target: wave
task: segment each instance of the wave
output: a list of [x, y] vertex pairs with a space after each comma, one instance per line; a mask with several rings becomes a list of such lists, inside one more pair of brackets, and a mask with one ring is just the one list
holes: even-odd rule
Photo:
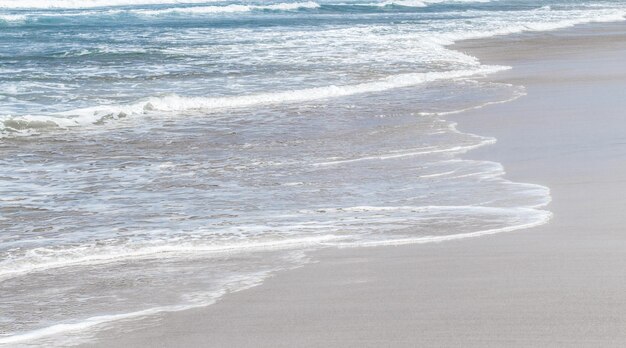
[[[514, 101], [522, 97], [527, 95], [526, 88], [522, 86], [515, 86], [517, 87], [512, 96], [508, 98], [502, 100], [490, 101], [480, 104], [472, 106], [454, 110], [438, 112], [418, 112], [418, 115], [425, 116], [444, 116], [457, 114], [473, 110], [481, 109], [488, 106], [493, 105], [502, 104]], [[510, 87], [514, 87], [514, 85], [508, 84], [504, 84]]]
[[[196, 307], [192, 305], [176, 305], [170, 306], [156, 307], [144, 310], [134, 312], [118, 314], [96, 316], [85, 319], [79, 322], [58, 324], [43, 328], [27, 332], [0, 337], [0, 345], [11, 345], [45, 338], [56, 335], [65, 333], [85, 330], [96, 326], [111, 322], [149, 316], [161, 313], [168, 312], [182, 311]], [[207, 301], [204, 306], [214, 303], [216, 301]], [[215, 294], [216, 299], [225, 293]], [[259, 284], [263, 279], [259, 279]]]
[[83, 10], [56, 12], [34, 12], [15, 14], [0, 14], [0, 23], [15, 24], [20, 24], [29, 21], [47, 18], [66, 18], [79, 17], [102, 16], [130, 15], [137, 16], [151, 16], [178, 15], [190, 15], [217, 14], [238, 13], [258, 11], [294, 11], [306, 9], [316, 9], [322, 6], [314, 1], [308, 1], [306, 2], [282, 3], [277, 3], [265, 5], [247, 5], [233, 4], [222, 6], [197, 6], [175, 7], [160, 9], [124, 9], [94, 10]]
[[234, 4], [223, 6], [207, 6], [171, 8], [158, 10], [146, 10], [132, 11], [133, 13], [147, 15], [159, 15], [176, 13], [185, 14], [199, 14], [222, 13], [251, 12], [249, 11], [292, 11], [302, 9], [315, 9], [321, 7], [318, 3], [310, 1], [308, 2], [280, 3], [265, 5], [246, 5]]
[[411, 73], [392, 76], [376, 81], [344, 86], [329, 86], [243, 96], [223, 97], [185, 97], [177, 95], [171, 95], [159, 97], [152, 97], [132, 104], [99, 106], [74, 110], [48, 115], [5, 116], [0, 118], [4, 126], [0, 131], [17, 132], [53, 128], [66, 128], [89, 125], [109, 120], [150, 113], [161, 112], [167, 113], [199, 110], [207, 112], [257, 106], [302, 102], [368, 93], [379, 92], [392, 89], [412, 86], [424, 83], [447, 79], [462, 78], [477, 75], [485, 75], [508, 69], [502, 66], [481, 66], [471, 70], [458, 70], [442, 72]]
[[389, 0], [391, 1], [386, 1], [378, 3], [370, 4], [362, 4], [365, 6], [375, 6], [382, 7], [391, 6], [414, 7], [425, 7], [429, 5], [426, 1], [414, 0]]
[[[461, 210], [479, 213], [496, 214], [506, 213], [518, 216], [515, 224], [503, 227], [471, 232], [440, 236], [424, 236], [375, 240], [347, 241], [346, 237], [330, 236], [325, 236], [297, 239], [275, 243], [268, 243], [256, 245], [261, 250], [310, 246], [331, 246], [340, 248], [385, 246], [396, 245], [435, 243], [478, 237], [500, 233], [510, 232], [542, 225], [548, 222], [552, 216], [551, 212], [530, 207], [518, 208], [501, 208], [470, 206], [462, 206], [390, 207], [361, 206], [340, 209], [344, 211], [352, 211], [369, 213], [386, 212], [391, 210], [424, 211], [439, 209], [452, 212]], [[58, 324], [28, 332], [0, 337], [0, 345], [11, 344], [36, 340], [70, 332], [81, 331], [110, 322], [154, 315], [159, 313], [181, 311], [211, 305], [224, 294], [244, 290], [260, 284], [268, 277], [271, 271], [257, 273], [236, 279], [228, 279], [222, 289], [208, 294], [201, 299], [191, 303], [150, 308], [133, 312], [91, 317], [78, 322]], [[40, 264], [25, 272], [40, 271], [58, 267], [92, 264], [94, 255], [89, 255], [84, 258], [67, 258], [63, 264]], [[138, 258], [135, 252], [108, 260], [108, 262], [125, 261]], [[207, 252], [203, 248], [185, 250], [178, 244], [174, 246], [175, 252], [183, 251], [186, 256], [191, 252]], [[546, 201], [541, 206], [549, 202], [549, 190], [543, 186], [535, 185], [528, 185], [542, 191], [546, 196]], [[150, 250], [144, 251], [139, 258], [152, 254], [159, 257], [162, 252], [155, 253]], [[72, 256], [78, 255], [75, 251], [67, 253]]]
[[535, 219], [522, 223], [505, 227], [466, 233], [441, 236], [429, 236], [414, 238], [405, 238], [376, 241], [369, 241], [356, 244], [337, 244], [336, 247], [364, 247], [387, 246], [392, 246], [412, 244], [441, 243], [439, 242], [479, 237], [483, 236], [516, 231], [540, 226], [549, 222], [553, 215], [551, 212], [542, 210], [519, 208], [520, 211], [523, 211], [533, 216]]
[[197, 254], [209, 255], [259, 251], [290, 249], [326, 244], [343, 237], [331, 235], [324, 235], [320, 236], [295, 238], [267, 241], [249, 241], [222, 245], [208, 242], [182, 242], [178, 237], [171, 240], [153, 241], [134, 244], [121, 244], [116, 240], [107, 245], [102, 242], [59, 248], [53, 248], [43, 247], [30, 250], [20, 257], [9, 258], [0, 263], [0, 281], [30, 273], [72, 266], [79, 266], [98, 265], [123, 261], [151, 259], [157, 257], [182, 257]]
[[[223, 280], [226, 284], [222, 289], [210, 292], [201, 298], [191, 303], [186, 304], [155, 307], [132, 312], [107, 315], [102, 315], [90, 317], [76, 322], [57, 324], [27, 332], [15, 334], [7, 336], [0, 336], [0, 346], [27, 343], [28, 347], [35, 341], [63, 334], [80, 332], [95, 327], [109, 323], [122, 320], [131, 320], [154, 315], [162, 313], [182, 311], [200, 307], [204, 307], [213, 304], [221, 297], [228, 293], [232, 293], [245, 290], [260, 285], [270, 274], [272, 270], [257, 272], [253, 274], [249, 274], [245, 277]], [[65, 344], [51, 344], [47, 342], [41, 346], [68, 346]], [[74, 346], [77, 341], [73, 341], [69, 344]]]
[[0, 0], [0, 9], [75, 9], [86, 8], [109, 7], [143, 5], [200, 4], [210, 3], [220, 1], [218, 0]]
[[[391, 76], [380, 80], [345, 86], [329, 86], [279, 92], [227, 97], [187, 97], [174, 94], [165, 96], [150, 97], [131, 104], [119, 105], [104, 105], [45, 115], [24, 115], [18, 116], [10, 115], [0, 116], [0, 135], [26, 133], [53, 128], [68, 128], [101, 123], [113, 119], [156, 112], [176, 112], [198, 110], [209, 112], [237, 108], [311, 101], [321, 99], [333, 98], [365, 93], [379, 92], [396, 88], [407, 87], [438, 80], [459, 78], [493, 73], [509, 68], [500, 66], [479, 66], [474, 69], [442, 72], [411, 73]], [[532, 31], [547, 31], [574, 26], [585, 23], [623, 21], [626, 14], [624, 10], [596, 13], [592, 16], [549, 22], [536, 22], [504, 27], [498, 30], [469, 32], [456, 32], [425, 38], [434, 44], [442, 46], [448, 46], [462, 40], [483, 38]], [[299, 3], [314, 6], [317, 2]]]
[[[91, 4], [74, 4], [74, 2], [62, 2], [51, 4], [32, 3], [28, 2], [12, 6], [7, 5], [5, 1], [0, 0], [0, 8], [19, 9], [75, 9], [80, 11], [62, 12], [58, 13], [50, 12], [36, 12], [24, 14], [10, 14], [0, 15], [0, 20], [9, 23], [18, 23], [34, 18], [65, 17], [109, 15], [125, 14], [151, 16], [156, 16], [172, 14], [209, 14], [232, 13], [259, 11], [294, 11], [306, 9], [330, 8], [335, 9], [343, 7], [351, 8], [355, 6], [384, 7], [390, 6], [411, 7], [424, 7], [436, 3], [447, 2], [447, 0], [399, 0], [370, 3], [345, 3], [337, 4], [327, 3], [321, 4], [313, 1], [276, 3], [260, 5], [250, 4], [237, 4], [201, 6], [182, 6], [153, 9], [141, 9], [130, 8], [126, 9], [92, 10], [79, 10], [100, 7], [113, 7], [127, 5], [116, 1], [102, 1]], [[137, 4], [194, 5], [211, 3], [206, 1], [190, 2], [166, 2], [162, 3], [155, 1], [133, 3]], [[452, 2], [485, 2], [491, 0], [458, 0]]]
[[325, 162], [313, 163], [313, 166], [326, 166], [343, 164], [356, 162], [376, 160], [380, 160], [393, 159], [423, 155], [442, 153], [451, 153], [455, 154], [464, 153], [469, 151], [486, 145], [493, 144], [496, 142], [495, 138], [489, 138], [485, 137], [478, 144], [468, 145], [463, 145], [440, 148], [430, 147], [422, 148], [401, 152], [388, 154], [376, 155], [347, 159], [339, 159]]
[[0, 16], [0, 22], [13, 23], [17, 23], [24, 22], [28, 17], [28, 16], [21, 14], [3, 14], [1, 15]]
[[[116, 0], [97, 0], [100, 6], [86, 4], [71, 6], [72, 1], [64, 1], [50, 5], [31, 2], [19, 3], [12, 0], [0, 0], [0, 9], [33, 9], [35, 12], [0, 14], [0, 23], [17, 24], [32, 20], [44, 18], [118, 15], [155, 16], [184, 14], [191, 15], [239, 13], [258, 11], [293, 11], [313, 9], [319, 9], [342, 12], [359, 7], [372, 7], [376, 8], [389, 7], [408, 7], [419, 8], [441, 3], [479, 3], [488, 2], [492, 0], [389, 0], [380, 2], [362, 3], [320, 3], [312, 1], [275, 3], [259, 5], [249, 4], [234, 4], [201, 6], [201, 4], [208, 4], [212, 1], [183, 1], [159, 2], [162, 0], [146, 0], [146, 4], [161, 4], [174, 6], [153, 9], [139, 8], [89, 9], [93, 7], [112, 7], [126, 5]], [[465, 39], [478, 38], [515, 33], [526, 31], [544, 31], [562, 28], [582, 23], [596, 22], [617, 21], [624, 19], [624, 10], [610, 9], [611, 13], [603, 12], [593, 17], [585, 17], [567, 20], [548, 22], [536, 22], [525, 25], [507, 26], [487, 32], [475, 32], [467, 35], [456, 33], [456, 41]], [[38, 11], [36, 10], [50, 8], [77, 9], [60, 12]], [[548, 5], [532, 10], [536, 12], [551, 12], [552, 8]], [[467, 13], [482, 13], [479, 11], [468, 11]], [[15, 6], [6, 4], [16, 2]], [[195, 5], [193, 6], [176, 6], [178, 5]]]
[[[107, 7], [123, 7], [153, 5], [191, 5], [206, 4], [220, 2], [220, 0], [0, 0], [0, 9], [77, 9]], [[409, 7], [424, 7], [430, 4], [443, 3], [488, 2], [492, 0], [390, 0], [377, 3], [361, 4], [359, 5], [371, 5], [380, 6], [393, 5]], [[231, 4], [223, 7], [237, 6], [242, 7], [270, 7], [274, 5], [255, 5]], [[336, 4], [330, 3], [324, 5], [356, 5], [351, 3]], [[293, 5], [287, 3], [281, 5]]]
[[316, 9], [322, 6], [314, 1], [308, 1], [306, 2], [278, 3], [263, 5], [249, 5], [233, 4], [222, 6], [197, 6], [175, 7], [160, 9], [111, 9], [103, 11], [101, 10], [84, 10], [56, 12], [34, 12], [15, 14], [0, 14], [0, 23], [15, 24], [20, 24], [31, 20], [35, 20], [45, 18], [63, 18], [78, 17], [101, 16], [129, 15], [140, 16], [186, 15], [221, 14], [260, 11], [294, 11], [308, 9]]
[[[36, 272], [42, 272], [60, 268], [98, 265], [139, 260], [203, 256], [249, 252], [301, 249], [309, 247], [332, 246], [357, 246], [392, 244], [425, 243], [473, 237], [528, 228], [546, 223], [551, 218], [551, 212], [540, 209], [550, 203], [550, 192], [547, 187], [530, 184], [515, 184], [524, 187], [527, 194], [542, 198], [533, 206], [503, 208], [484, 206], [364, 206], [322, 209], [325, 214], [350, 212], [375, 215], [380, 212], [397, 211], [401, 213], [449, 214], [462, 216], [466, 215], [479, 216], [502, 216], [513, 219], [514, 223], [497, 228], [439, 236], [418, 236], [409, 238], [384, 235], [375, 238], [350, 234], [335, 235], [331, 234], [271, 240], [251, 240], [234, 243], [222, 244], [209, 241], [192, 240], [185, 242], [179, 237], [157, 241], [150, 241], [135, 243], [111, 240], [108, 244], [102, 241], [80, 245], [70, 245], [62, 247], [43, 247], [32, 249], [21, 255], [15, 253], [0, 264], [0, 281]], [[286, 230], [303, 227], [298, 225], [285, 226]], [[317, 228], [323, 230], [329, 229], [327, 225], [323, 224]], [[308, 214], [315, 211], [301, 210], [299, 214]], [[493, 173], [497, 176], [503, 173]]]
[[444, 46], [450, 46], [457, 42], [465, 40], [480, 39], [521, 33], [526, 32], [535, 32], [550, 31], [572, 27], [583, 24], [594, 23], [617, 22], [626, 20], [626, 10], [622, 9], [601, 11], [593, 13], [593, 15], [568, 19], [562, 19], [550, 21], [536, 22], [529, 22], [511, 25], [503, 25], [497, 29], [485, 31], [481, 31], [457, 32], [459, 31], [445, 33], [429, 38], [431, 42]]
[[486, 3], [492, 0], [389, 0], [382, 2], [368, 5], [385, 6], [391, 6], [414, 7], [426, 7], [431, 4], [448, 3]]

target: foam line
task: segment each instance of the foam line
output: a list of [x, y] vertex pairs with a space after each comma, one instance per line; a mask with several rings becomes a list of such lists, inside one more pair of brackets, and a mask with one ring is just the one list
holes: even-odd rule
[[509, 232], [540, 226], [549, 222], [553, 214], [548, 211], [528, 209], [529, 212], [537, 213], [538, 219], [532, 222], [493, 229], [468, 233], [440, 236], [430, 236], [379, 241], [372, 241], [348, 244], [348, 243], [336, 245], [338, 247], [342, 248], [349, 247], [364, 247], [387, 246], [395, 246], [411, 244], [440, 243], [440, 242], [465, 239], [500, 233]]
[[114, 119], [118, 118], [155, 112], [178, 112], [196, 110], [211, 111], [258, 106], [301, 102], [340, 97], [366, 93], [379, 92], [396, 88], [407, 87], [433, 81], [467, 77], [480, 74], [484, 75], [508, 69], [503, 66], [481, 66], [471, 70], [458, 70], [442, 72], [413, 73], [396, 75], [375, 81], [352, 85], [340, 86], [330, 86], [244, 96], [222, 97], [184, 97], [176, 95], [172, 95], [161, 97], [152, 97], [134, 104], [102, 106], [79, 109], [58, 113], [48, 116], [38, 116], [28, 115], [14, 117], [10, 116], [0, 117], [6, 128], [18, 131], [26, 129], [55, 127], [66, 128], [91, 124], [110, 118]]
[[[38, 272], [46, 270], [71, 266], [82, 266], [103, 264], [122, 261], [153, 258], [158, 255], [179, 256], [186, 256], [190, 254], [215, 254], [262, 251], [288, 249], [299, 247], [317, 245], [331, 242], [344, 237], [329, 235], [279, 240], [267, 242], [253, 242], [228, 245], [221, 245], [181, 243], [176, 241], [167, 244], [168, 241], [160, 245], [141, 245], [127, 246], [111, 245], [107, 247], [103, 247], [99, 250], [87, 246], [64, 249], [43, 249], [33, 250], [34, 257], [30, 257], [31, 261], [21, 265], [16, 265], [10, 261], [6, 261], [0, 264], [0, 281], [34, 272]], [[64, 254], [69, 256], [55, 258], [55, 254]]]
[[211, 305], [219, 298], [228, 292], [235, 292], [245, 290], [258, 285], [268, 276], [269, 272], [260, 272], [247, 279], [242, 279], [235, 282], [237, 286], [234, 284], [229, 284], [223, 289], [213, 292], [209, 298], [203, 302], [184, 305], [176, 305], [155, 307], [143, 310], [126, 313], [90, 317], [78, 322], [58, 324], [32, 331], [4, 337], [0, 337], [0, 346], [12, 345], [24, 342], [28, 342], [61, 334], [86, 330], [93, 327], [116, 321], [140, 318], [161, 313], [181, 311]]

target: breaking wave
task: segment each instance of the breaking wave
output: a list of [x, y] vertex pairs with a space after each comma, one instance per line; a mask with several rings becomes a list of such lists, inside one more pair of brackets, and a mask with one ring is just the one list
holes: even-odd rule
[[222, 97], [185, 97], [177, 95], [171, 95], [160, 97], [152, 97], [132, 104], [122, 105], [109, 105], [79, 109], [48, 115], [6, 116], [0, 119], [4, 126], [3, 131], [15, 132], [53, 128], [65, 128], [88, 125], [109, 120], [150, 113], [161, 112], [178, 112], [196, 110], [200, 110], [209, 112], [229, 109], [310, 101], [329, 98], [334, 98], [366, 93], [379, 92], [396, 88], [406, 87], [439, 80], [460, 78], [483, 74], [489, 74], [508, 69], [502, 66], [482, 66], [472, 70], [467, 70], [403, 74], [389, 77], [377, 81], [345, 86], [330, 86], [244, 96]]

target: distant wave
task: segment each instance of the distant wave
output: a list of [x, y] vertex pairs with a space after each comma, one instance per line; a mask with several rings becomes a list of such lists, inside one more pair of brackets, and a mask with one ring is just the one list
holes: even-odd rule
[[55, 9], [88, 8], [122, 6], [145, 5], [189, 4], [199, 4], [215, 2], [218, 0], [132, 0], [0, 0], [0, 8], [11, 9]]
[[[343, 6], [347, 7], [358, 6], [385, 7], [390, 6], [415, 7], [425, 7], [430, 4], [446, 2], [489, 2], [489, 0], [392, 0], [368, 3], [328, 3], [320, 4], [314, 1], [261, 4], [240, 4], [216, 5], [207, 5], [218, 1], [194, 0], [185, 1], [167, 0], [139, 0], [135, 2], [119, 0], [97, 0], [85, 1], [63, 0], [54, 2], [38, 1], [28, 1], [0, 0], [0, 9], [31, 9], [35, 10], [50, 9], [88, 9], [102, 7], [112, 7], [142, 5], [175, 5], [166, 8], [152, 9], [134, 9], [114, 10], [110, 13], [131, 13], [153, 15], [176, 13], [200, 14], [205, 13], [229, 13], [267, 10], [272, 11], [289, 11], [303, 9], [313, 9], [328, 6], [336, 7]], [[69, 13], [41, 13], [37, 15], [52, 16], [67, 16], [104, 14], [100, 12], [71, 12]], [[28, 18], [23, 14], [0, 15], [0, 19], [7, 22], [22, 21]], [[196, 5], [194, 6], [179, 6], [177, 5]]]
[[234, 4], [223, 6], [208, 6], [186, 7], [180, 7], [157, 10], [139, 10], [134, 13], [149, 15], [158, 15], [172, 13], [207, 14], [205, 13], [232, 13], [239, 12], [260, 11], [264, 10], [273, 11], [290, 11], [302, 9], [313, 9], [321, 7], [318, 3], [310, 1], [308, 2], [280, 3], [265, 5], [244, 5]]
[[25, 21], [28, 17], [26, 15], [18, 14], [0, 14], [0, 21], [8, 23], [17, 23]]
[[[133, 6], [142, 5], [164, 5], [207, 4], [219, 2], [219, 0], [0, 0], [0, 9], [75, 9], [105, 7]], [[326, 5], [345, 5], [378, 6], [395, 5], [409, 7], [424, 7], [430, 4], [447, 2], [451, 3], [474, 2], [488, 2], [492, 0], [389, 0], [387, 1], [377, 2], [366, 4], [354, 4], [350, 3], [336, 4], [329, 3]], [[263, 4], [254, 5], [250, 4], [233, 4], [225, 6], [214, 6], [224, 8], [232, 6], [260, 8], [265, 7], [272, 7], [272, 4], [267, 5]], [[287, 6], [296, 6], [297, 3], [287, 3], [283, 4], [275, 4], [280, 7]]]
[[221, 6], [214, 5], [206, 6], [179, 6], [155, 9], [138, 8], [118, 9], [93, 9], [77, 8], [73, 11], [53, 12], [41, 12], [42, 8], [30, 8], [34, 12], [18, 13], [0, 14], [0, 22], [4, 22], [10, 24], [21, 23], [33, 19], [48, 18], [71, 17], [94, 16], [126, 14], [141, 16], [155, 16], [173, 14], [212, 14], [233, 13], [259, 11], [295, 11], [303, 9], [313, 9], [320, 8], [321, 5], [312, 1], [296, 2], [276, 3], [264, 5], [254, 5], [232, 4]]
[[366, 5], [389, 6], [416, 7], [425, 7], [430, 4], [445, 3], [480, 3], [489, 2], [492, 0], [388, 0], [383, 2], [378, 3], [368, 4]]

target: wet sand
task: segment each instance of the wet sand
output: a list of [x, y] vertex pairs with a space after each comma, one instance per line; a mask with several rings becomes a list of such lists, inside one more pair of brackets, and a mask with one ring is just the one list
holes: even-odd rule
[[471, 239], [432, 244], [352, 249], [326, 249], [311, 255], [317, 262], [296, 270], [277, 274], [256, 288], [228, 295], [215, 304], [205, 308], [166, 314], [146, 328], [123, 332], [118, 329], [102, 332], [96, 345], [104, 347], [506, 347], [626, 346], [626, 146], [626, 23], [588, 25], [547, 33], [534, 33], [463, 42], [455, 48], [479, 57], [484, 63], [511, 65], [513, 69], [487, 78], [491, 80], [525, 85], [528, 95], [518, 100], [456, 115], [460, 130], [498, 138], [498, 144], [470, 152], [464, 157], [502, 162], [511, 180], [545, 185], [551, 188], [553, 221], [538, 228]]

